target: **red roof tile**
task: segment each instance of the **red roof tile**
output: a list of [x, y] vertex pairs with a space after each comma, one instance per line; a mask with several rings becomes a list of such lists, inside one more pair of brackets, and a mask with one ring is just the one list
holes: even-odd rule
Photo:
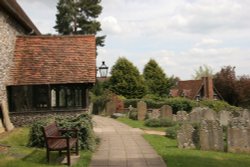
[[[185, 97], [187, 97], [191, 99], [194, 99], [196, 95], [197, 95], [200, 90], [202, 86], [203, 82], [202, 80], [189, 80], [185, 81], [179, 81], [178, 84], [177, 88], [173, 89], [172, 90], [173, 94], [172, 95], [173, 97], [182, 96], [182, 93], [184, 93]], [[177, 92], [178, 90], [178, 94]]]
[[92, 35], [78, 35], [76, 36], [21, 36], [17, 37], [13, 63], [10, 73], [12, 79], [8, 85], [20, 85], [43, 84], [77, 83], [94, 83], [96, 80], [96, 50], [95, 37]]

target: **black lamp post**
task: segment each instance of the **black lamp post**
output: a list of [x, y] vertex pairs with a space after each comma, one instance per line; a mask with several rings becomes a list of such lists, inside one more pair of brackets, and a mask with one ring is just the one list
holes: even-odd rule
[[106, 78], [108, 74], [108, 68], [110, 67], [106, 66], [105, 61], [102, 61], [102, 65], [98, 68], [99, 74], [100, 72], [100, 77], [102, 78]]

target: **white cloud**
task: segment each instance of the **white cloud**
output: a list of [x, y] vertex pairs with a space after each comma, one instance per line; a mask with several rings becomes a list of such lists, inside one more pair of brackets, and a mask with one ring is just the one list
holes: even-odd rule
[[101, 22], [103, 33], [108, 35], [119, 34], [122, 32], [122, 29], [118, 22], [116, 18], [112, 16], [110, 16], [103, 18], [101, 21]]
[[195, 47], [213, 47], [218, 45], [222, 43], [222, 41], [220, 40], [215, 39], [211, 38], [208, 38], [206, 37], [204, 38], [199, 42], [195, 44]]

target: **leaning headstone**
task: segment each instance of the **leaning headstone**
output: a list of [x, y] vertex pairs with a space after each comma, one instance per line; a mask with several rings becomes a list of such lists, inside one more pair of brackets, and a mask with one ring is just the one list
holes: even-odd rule
[[194, 132], [195, 130], [191, 124], [186, 124], [184, 123], [181, 127], [177, 134], [178, 148], [191, 149], [195, 148], [195, 145], [193, 140]]
[[219, 123], [219, 121], [209, 120], [204, 120], [201, 122], [200, 133], [200, 144], [201, 150], [206, 150], [223, 151], [224, 149], [223, 132], [223, 130]]
[[9, 131], [12, 130], [14, 127], [12, 123], [11, 122], [9, 115], [8, 105], [6, 101], [4, 100], [2, 100], [1, 105], [3, 118], [3, 122], [4, 126], [8, 132]]
[[218, 118], [217, 117], [217, 113], [211, 109], [207, 108], [204, 108], [202, 112], [202, 118], [206, 120], [217, 120]]
[[187, 122], [189, 120], [188, 115], [186, 111], [178, 111], [176, 117], [176, 121], [181, 122]]
[[233, 118], [228, 127], [228, 138], [227, 142], [228, 148], [228, 152], [238, 153], [242, 153], [242, 152], [246, 153], [250, 153], [250, 127], [248, 121], [243, 118], [239, 117], [235, 117], [237, 118]]
[[107, 116], [111, 116], [112, 114], [116, 112], [116, 106], [115, 102], [111, 101], [109, 101], [108, 103], [107, 101], [106, 108], [106, 114]]
[[172, 107], [168, 105], [163, 105], [160, 110], [160, 117], [163, 118], [167, 118], [172, 119], [173, 115]]
[[190, 122], [197, 123], [201, 122], [202, 118], [203, 108], [199, 107], [197, 107], [193, 109], [189, 114], [189, 118]]
[[229, 122], [231, 118], [230, 115], [232, 114], [228, 111], [223, 110], [219, 112], [219, 119], [220, 125], [224, 126], [228, 126]]
[[2, 123], [2, 120], [0, 118], [0, 133], [6, 132], [5, 131], [5, 130]]
[[158, 109], [153, 109], [151, 113], [148, 113], [149, 118], [159, 118], [160, 116], [160, 110]]
[[138, 120], [144, 120], [146, 117], [147, 110], [147, 106], [145, 102], [141, 101], [140, 100], [137, 104], [138, 116]]

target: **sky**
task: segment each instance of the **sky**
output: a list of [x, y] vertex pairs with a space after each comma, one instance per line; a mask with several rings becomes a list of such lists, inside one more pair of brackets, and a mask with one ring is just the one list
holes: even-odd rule
[[[179, 77], [183, 80], [192, 79], [192, 76], [200, 66], [207, 65], [211, 67], [216, 74], [222, 67], [230, 65], [236, 67], [236, 75], [250, 75], [250, 0], [145, 0], [102, 0], [101, 4], [103, 8], [102, 14], [98, 18], [102, 26], [102, 32], [97, 35], [107, 35], [105, 42], [105, 47], [98, 47], [97, 66], [100, 66], [102, 61], [105, 61], [107, 66], [112, 67], [119, 57], [125, 57], [130, 61], [142, 72], [145, 65], [150, 59], [156, 60], [168, 77], [173, 75]], [[56, 9], [57, 0], [17, 0], [27, 14], [42, 33], [46, 33], [57, 34], [54, 28], [57, 10]]]

